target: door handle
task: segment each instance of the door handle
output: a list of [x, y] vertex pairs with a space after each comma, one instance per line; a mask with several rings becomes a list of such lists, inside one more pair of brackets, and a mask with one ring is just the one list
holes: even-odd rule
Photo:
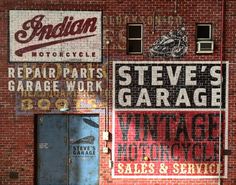
[[69, 159], [69, 164], [73, 163], [72, 162], [72, 159], [70, 157]]
[[64, 137], [64, 143], [67, 144], [67, 137]]

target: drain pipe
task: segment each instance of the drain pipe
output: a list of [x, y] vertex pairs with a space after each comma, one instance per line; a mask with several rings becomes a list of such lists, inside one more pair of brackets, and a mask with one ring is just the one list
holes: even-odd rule
[[105, 126], [105, 131], [109, 131], [109, 74], [110, 76], [109, 71], [109, 50], [110, 40], [106, 40], [107, 54], [106, 52], [107, 56], [107, 60], [106, 58], [107, 62], [106, 60], [107, 64], [107, 72], [106, 70], [107, 74], [107, 92], [106, 96], [108, 97], [106, 99], [107, 103], [107, 109], [106, 114], [107, 112], [107, 118]]
[[109, 137], [109, 116], [110, 118], [109, 113], [109, 47], [110, 41], [108, 40], [106, 40], [107, 54], [106, 52], [107, 56], [106, 60], [107, 62], [107, 66], [106, 70], [107, 76], [107, 82], [106, 101], [107, 101], [106, 103], [107, 107], [105, 109], [105, 131], [103, 133], [103, 139], [105, 142], [105, 147], [103, 149], [103, 153], [109, 153], [108, 143]]
[[224, 55], [223, 57], [224, 41], [224, 25], [225, 7], [225, 0], [222, 0], [221, 11], [222, 9], [221, 18], [221, 39], [220, 56], [220, 74], [221, 78], [220, 89], [221, 94], [220, 99], [220, 107], [219, 124], [219, 163], [218, 180], [218, 185], [221, 185], [221, 159], [222, 151], [221, 153], [222, 148], [221, 144], [222, 140], [221, 136], [222, 134], [222, 87], [223, 79], [222, 75], [223, 61]]

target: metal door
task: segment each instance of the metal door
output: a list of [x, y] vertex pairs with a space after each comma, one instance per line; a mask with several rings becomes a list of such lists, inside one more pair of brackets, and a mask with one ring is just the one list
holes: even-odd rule
[[98, 116], [94, 115], [42, 115], [38, 116], [37, 133], [38, 148], [37, 153], [38, 162], [37, 181], [37, 185], [97, 185], [99, 181], [98, 175], [99, 171], [99, 145], [98, 147], [99, 131]]
[[69, 161], [70, 159], [69, 178], [69, 185], [98, 185], [98, 173], [99, 169], [98, 168], [99, 155], [98, 138], [99, 140], [98, 133], [98, 116], [85, 116], [81, 117], [75, 116], [70, 116], [70, 124], [69, 128], [70, 142]]
[[67, 175], [68, 171], [68, 167], [66, 163], [68, 156], [68, 152], [67, 129], [68, 131], [67, 124], [67, 117], [60, 115], [45, 115], [43, 116], [39, 116], [38, 119], [37, 131], [38, 149], [37, 151], [38, 163], [37, 177], [38, 185], [66, 185], [68, 181], [68, 177]]

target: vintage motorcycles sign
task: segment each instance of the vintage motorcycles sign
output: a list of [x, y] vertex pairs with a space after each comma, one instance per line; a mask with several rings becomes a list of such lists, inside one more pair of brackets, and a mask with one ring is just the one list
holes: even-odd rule
[[47, 11], [25, 10], [9, 10], [9, 17], [10, 47], [10, 62], [83, 62], [101, 62], [101, 50], [102, 46], [101, 37], [101, 12], [97, 11]]
[[212, 178], [227, 177], [227, 156], [222, 155], [223, 150], [228, 148], [228, 62], [221, 63], [217, 61], [179, 61], [175, 62], [137, 61], [118, 61], [113, 63], [113, 159], [114, 163], [113, 174], [113, 178]]

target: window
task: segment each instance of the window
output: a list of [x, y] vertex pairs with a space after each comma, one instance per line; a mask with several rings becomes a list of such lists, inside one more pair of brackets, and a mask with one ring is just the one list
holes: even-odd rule
[[212, 40], [212, 30], [211, 26], [212, 28], [211, 24], [197, 24], [197, 40]]
[[128, 24], [128, 28], [127, 33], [128, 36], [127, 41], [127, 50], [128, 54], [142, 54], [143, 50], [143, 25], [141, 24]]
[[212, 25], [210, 24], [197, 24], [196, 32], [197, 40], [197, 49], [196, 53], [201, 54], [206, 54], [213, 53], [214, 49], [214, 43], [212, 39]]

